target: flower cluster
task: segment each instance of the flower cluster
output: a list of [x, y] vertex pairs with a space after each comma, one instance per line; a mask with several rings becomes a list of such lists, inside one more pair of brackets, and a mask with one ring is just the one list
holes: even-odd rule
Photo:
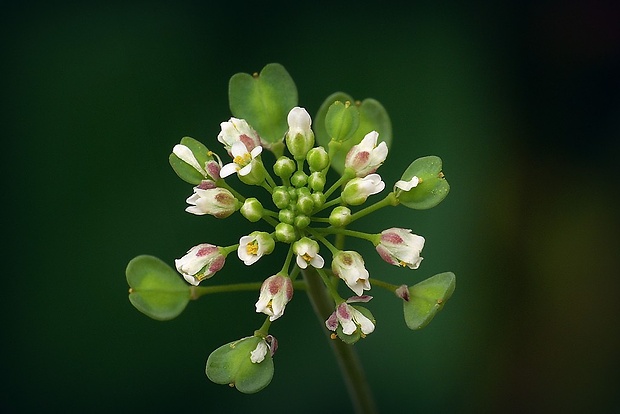
[[[207, 364], [207, 374], [214, 382], [236, 384], [244, 392], [254, 392], [267, 385], [262, 380], [253, 385], [251, 378], [272, 377], [255, 372], [273, 369], [271, 359], [277, 347], [277, 341], [269, 332], [271, 323], [282, 317], [297, 288], [310, 286], [308, 278], [317, 278], [333, 301], [333, 311], [324, 321], [325, 328], [332, 332], [332, 338], [351, 344], [375, 331], [376, 321], [369, 309], [358, 304], [368, 302], [373, 298], [366, 294], [374, 284], [392, 291], [405, 302], [405, 307], [416, 298], [425, 296], [404, 285], [397, 286], [372, 277], [361, 252], [344, 249], [344, 237], [355, 237], [368, 241], [386, 263], [402, 268], [419, 269], [425, 239], [408, 229], [393, 227], [374, 234], [348, 229], [351, 223], [382, 208], [401, 204], [411, 208], [424, 209], [437, 204], [447, 193], [447, 184], [435, 158], [416, 160], [383, 198], [364, 208], [357, 208], [387, 188], [379, 172], [388, 155], [388, 142], [380, 136], [379, 127], [368, 131], [358, 130], [356, 106], [335, 100], [321, 120], [333, 136], [317, 145], [312, 117], [305, 108], [292, 105], [285, 114], [285, 129], [283, 135], [265, 137], [244, 117], [233, 117], [221, 123], [217, 141], [222, 144], [225, 154], [221, 157], [194, 139], [187, 137], [173, 147], [169, 162], [180, 177], [194, 186], [185, 211], [197, 216], [209, 215], [223, 220], [238, 211], [251, 223], [263, 221], [273, 228], [271, 232], [255, 231], [239, 235], [234, 244], [221, 246], [203, 242], [191, 248], [174, 262], [176, 269], [192, 289], [191, 297], [197, 297], [208, 292], [202, 285], [223, 268], [229, 254], [236, 252], [238, 259], [249, 267], [282, 246], [287, 252], [283, 265], [252, 288], [259, 291], [254, 311], [266, 315], [265, 323], [252, 336], [230, 343], [213, 352]], [[262, 187], [268, 197], [264, 200], [244, 197], [235, 185], [234, 175], [243, 184]], [[276, 154], [276, 161], [270, 171], [263, 163], [262, 155], [265, 149]], [[330, 167], [342, 174], [337, 181], [328, 186], [327, 178]], [[350, 294], [342, 296], [338, 281]], [[247, 369], [226, 368], [247, 365]], [[373, 125], [372, 120], [366, 120], [366, 125]], [[254, 121], [262, 126], [260, 117]], [[221, 161], [229, 156], [229, 162]]]

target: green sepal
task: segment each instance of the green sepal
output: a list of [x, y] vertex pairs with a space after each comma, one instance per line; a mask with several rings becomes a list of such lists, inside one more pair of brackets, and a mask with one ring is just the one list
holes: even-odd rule
[[440, 203], [449, 193], [450, 187], [442, 172], [442, 160], [436, 156], [427, 156], [414, 160], [403, 174], [401, 180], [408, 181], [415, 176], [422, 180], [417, 186], [408, 191], [397, 191], [397, 196], [400, 203], [407, 207], [420, 210], [432, 208]]
[[[345, 343], [351, 345], [355, 343], [362, 338], [362, 334], [359, 325], [357, 328], [351, 335], [346, 335], [342, 330], [341, 324], [337, 326], [336, 332], [337, 336]], [[370, 310], [364, 307], [358, 306], [351, 306], [371, 320], [373, 324], [376, 324], [376, 321]]]
[[372, 98], [367, 98], [360, 102], [355, 100], [349, 95], [343, 92], [336, 92], [326, 98], [320, 107], [314, 119], [314, 129], [316, 141], [327, 149], [332, 138], [328, 132], [326, 126], [326, 119], [329, 108], [336, 101], [344, 102], [349, 101], [357, 107], [359, 115], [359, 123], [358, 127], [349, 139], [343, 142], [335, 142], [332, 144], [334, 151], [330, 147], [331, 165], [338, 173], [342, 174], [344, 170], [344, 163], [345, 157], [352, 146], [358, 144], [364, 137], [368, 133], [374, 130], [379, 133], [379, 142], [385, 141], [389, 149], [392, 139], [392, 128], [390, 119], [387, 112], [380, 102]]
[[[173, 153], [171, 153], [169, 157], [169, 162], [174, 171], [183, 181], [196, 185], [206, 178], [193, 167], [182, 160]], [[200, 142], [190, 137], [183, 137], [180, 142], [180, 144], [187, 146], [193, 153], [200, 166], [204, 169], [207, 161], [213, 160], [212, 156], [208, 155], [210, 150]]]
[[350, 101], [343, 102], [339, 101], [334, 101], [329, 107], [325, 119], [325, 127], [327, 133], [333, 140], [343, 142], [350, 138], [359, 127], [359, 111], [356, 105]]
[[443, 307], [454, 291], [455, 287], [455, 275], [451, 272], [444, 272], [431, 277], [415, 285], [408, 288], [409, 294], [409, 301], [403, 301], [404, 316], [406, 324], [411, 330], [417, 330], [426, 326]]
[[273, 144], [282, 141], [288, 128], [287, 116], [291, 109], [297, 105], [298, 95], [296, 86], [292, 78], [283, 66], [277, 63], [269, 63], [257, 74], [237, 73], [230, 78], [228, 94], [231, 113], [238, 118], [245, 119], [248, 123], [259, 135], [263, 141]]
[[206, 374], [209, 379], [215, 383], [220, 384], [234, 385], [241, 392], [247, 394], [255, 393], [265, 388], [271, 382], [274, 372], [274, 366], [272, 357], [269, 351], [266, 353], [264, 360], [259, 363], [253, 363], [250, 358], [252, 352], [263, 339], [257, 336], [248, 337], [223, 345], [212, 352], [207, 359], [206, 368]]
[[190, 287], [180, 278], [179, 274], [164, 262], [154, 256], [142, 255], [136, 257], [129, 262], [126, 269], [126, 278], [130, 287], [129, 294], [129, 299], [132, 305], [141, 312], [154, 319], [163, 321], [175, 318], [185, 309], [190, 299]]

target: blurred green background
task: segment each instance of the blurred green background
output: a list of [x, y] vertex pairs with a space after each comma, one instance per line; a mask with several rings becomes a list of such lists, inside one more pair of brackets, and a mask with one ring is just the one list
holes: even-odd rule
[[[264, 2], [2, 2], [1, 30], [5, 198], [5, 266], [2, 303], [3, 333], [1, 409], [5, 412], [183, 412], [234, 413], [249, 410], [307, 413], [352, 410], [327, 343], [303, 293], [297, 294], [271, 332], [280, 340], [274, 380], [263, 392], [250, 396], [210, 383], [204, 374], [205, 359], [217, 346], [252, 333], [264, 319], [254, 312], [255, 293], [213, 296], [194, 302], [174, 322], [154, 322], [134, 309], [128, 301], [124, 269], [130, 258], [143, 253], [156, 255], [170, 264], [197, 243], [231, 244], [254, 227], [237, 215], [225, 220], [197, 217], [183, 212], [191, 187], [178, 179], [166, 161], [172, 147], [187, 134], [216, 149], [219, 123], [228, 119], [227, 82], [234, 73], [259, 71], [267, 62], [283, 63], [298, 85], [300, 104], [314, 114], [325, 97], [340, 89], [360, 99], [372, 97], [383, 103], [393, 120], [394, 144], [381, 173], [386, 183], [394, 182], [415, 157], [440, 155], [452, 189], [445, 201], [433, 210], [414, 212], [401, 207], [355, 226], [377, 232], [392, 226], [411, 228], [426, 238], [423, 265], [415, 272], [383, 264], [368, 245], [361, 246], [371, 273], [391, 282], [412, 284], [436, 273], [452, 270], [457, 276], [456, 293], [428, 328], [415, 333], [405, 328], [400, 301], [375, 288], [371, 308], [378, 321], [376, 332], [356, 345], [381, 412], [611, 412], [620, 407], [618, 265], [619, 233], [617, 168], [620, 132], [620, 24], [614, 2], [575, 0], [530, 2], [410, 2], [396, 6], [375, 2], [283, 4]], [[278, 257], [269, 257], [250, 269], [230, 258], [225, 269], [208, 283], [260, 280], [280, 268]]]

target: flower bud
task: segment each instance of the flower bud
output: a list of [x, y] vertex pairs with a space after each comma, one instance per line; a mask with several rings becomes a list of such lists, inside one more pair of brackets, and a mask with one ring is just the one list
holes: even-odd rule
[[311, 196], [309, 195], [303, 195], [299, 197], [298, 198], [296, 205], [296, 211], [306, 215], [310, 215], [314, 208], [314, 203]]
[[306, 215], [302, 214], [298, 214], [295, 218], [293, 223], [296, 228], [301, 229], [307, 228], [311, 221], [309, 217]]
[[288, 207], [291, 200], [290, 195], [286, 187], [282, 186], [278, 186], [274, 188], [272, 195], [272, 200], [277, 208], [282, 209]]
[[360, 143], [351, 147], [345, 158], [345, 168], [352, 168], [356, 173], [357, 177], [363, 177], [375, 172], [378, 168], [386, 159], [388, 152], [387, 143], [382, 142], [377, 145], [378, 133], [375, 131], [371, 131], [364, 137]]
[[318, 209], [322, 207], [325, 204], [326, 200], [324, 193], [320, 192], [315, 192], [311, 194], [311, 196], [313, 200], [315, 208]]
[[332, 270], [335, 275], [344, 280], [348, 287], [359, 296], [362, 296], [364, 290], [370, 290], [369, 274], [364, 265], [364, 261], [361, 255], [354, 251], [340, 251], [333, 257], [332, 264]]
[[343, 206], [339, 206], [334, 208], [330, 214], [329, 218], [329, 222], [332, 226], [339, 227], [343, 227], [349, 224], [351, 216], [351, 210], [347, 207]]
[[196, 286], [203, 280], [211, 277], [224, 266], [226, 256], [221, 252], [219, 247], [209, 244], [200, 244], [191, 248], [183, 257], [175, 260], [175, 265], [178, 272], [181, 273], [185, 280], [192, 285]]
[[296, 169], [296, 165], [294, 161], [289, 158], [285, 156], [280, 156], [277, 160], [274, 165], [273, 169], [275, 174], [282, 179], [286, 179], [290, 178], [293, 173]]
[[300, 107], [294, 107], [289, 113], [287, 118], [289, 129], [285, 137], [287, 148], [296, 160], [304, 159], [309, 150], [314, 146], [314, 134], [311, 128], [311, 120], [310, 116], [306, 110]]
[[307, 184], [308, 176], [302, 171], [297, 171], [292, 175], [291, 179], [291, 183], [294, 187], [299, 188], [303, 187]]
[[281, 209], [278, 214], [278, 218], [281, 223], [293, 224], [295, 218], [295, 214], [292, 210], [288, 209]]
[[217, 218], [225, 218], [229, 216], [241, 207], [241, 204], [227, 189], [218, 187], [211, 188], [210, 181], [205, 180], [201, 185], [194, 187], [194, 194], [185, 201], [191, 205], [184, 210], [195, 215], [202, 215], [207, 214], [212, 215]]
[[383, 260], [393, 265], [405, 267], [412, 269], [417, 269], [423, 259], [420, 254], [425, 242], [424, 237], [413, 234], [411, 229], [391, 228], [381, 232], [380, 242], [376, 245], [376, 249]]
[[325, 187], [326, 181], [325, 174], [319, 171], [314, 171], [308, 178], [308, 184], [310, 188], [314, 191], [323, 191], [324, 187]]
[[291, 243], [295, 241], [297, 237], [294, 227], [290, 224], [281, 222], [276, 225], [275, 230], [276, 239], [281, 242], [286, 243]]
[[241, 214], [248, 220], [251, 222], [256, 222], [260, 220], [263, 216], [264, 210], [262, 205], [258, 199], [254, 198], [247, 198], [243, 204], [240, 210]]
[[385, 187], [385, 183], [383, 182], [378, 174], [371, 174], [362, 178], [355, 178], [351, 180], [346, 184], [341, 196], [343, 201], [347, 204], [352, 205], [359, 205], [364, 203], [369, 196], [381, 192]]
[[272, 276], [271, 276], [264, 281], [261, 288], [259, 299], [256, 304], [256, 312], [263, 313], [269, 316], [270, 321], [274, 321], [283, 315], [286, 304], [293, 298], [293, 285], [291, 280], [287, 275], [277, 274]]
[[323, 147], [319, 146], [320, 147], [315, 147], [310, 150], [307, 155], [306, 158], [311, 172], [321, 171], [328, 167], [330, 162], [328, 153]]
[[227, 122], [223, 122], [220, 124], [221, 130], [217, 138], [224, 146], [227, 152], [232, 155], [232, 147], [237, 142], [242, 142], [249, 153], [256, 147], [261, 145], [260, 137], [252, 127], [250, 127], [246, 120], [232, 117]]

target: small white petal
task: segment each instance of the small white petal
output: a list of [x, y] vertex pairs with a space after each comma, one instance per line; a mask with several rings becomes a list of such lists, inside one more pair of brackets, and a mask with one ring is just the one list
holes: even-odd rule
[[408, 191], [415, 187], [419, 184], [419, 179], [416, 175], [409, 180], [410, 181], [398, 180], [394, 186], [404, 191]]
[[187, 146], [180, 144], [176, 144], [173, 149], [173, 153], [180, 159], [186, 163], [190, 165], [199, 172], [205, 176], [206, 176], [206, 173], [197, 160], [194, 155], [192, 151]]
[[267, 345], [264, 341], [260, 341], [257, 346], [255, 350], [251, 351], [250, 356], [251, 362], [254, 363], [259, 363], [263, 361], [266, 355], [268, 350], [268, 346]]
[[220, 176], [221, 178], [225, 178], [237, 172], [237, 168], [238, 168], [237, 164], [233, 163], [230, 163], [223, 166], [220, 171]]

